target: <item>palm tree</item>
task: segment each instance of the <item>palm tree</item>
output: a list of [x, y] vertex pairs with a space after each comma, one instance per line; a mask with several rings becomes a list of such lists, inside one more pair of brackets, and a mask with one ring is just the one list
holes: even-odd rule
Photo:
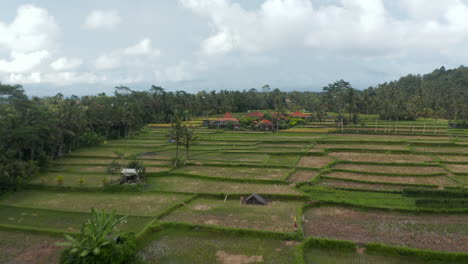
[[184, 140], [184, 144], [186, 152], [186, 160], [188, 160], [189, 154], [189, 148], [191, 143], [198, 138], [195, 133], [195, 129], [193, 127], [190, 129], [186, 129], [185, 134], [183, 140]]
[[174, 168], [178, 166], [179, 156], [179, 146], [182, 140], [186, 134], [187, 128], [184, 124], [183, 126], [180, 116], [179, 112], [176, 112], [174, 116], [173, 121], [171, 124], [171, 129], [168, 134], [167, 136], [175, 141], [176, 147], [176, 155], [174, 164]]

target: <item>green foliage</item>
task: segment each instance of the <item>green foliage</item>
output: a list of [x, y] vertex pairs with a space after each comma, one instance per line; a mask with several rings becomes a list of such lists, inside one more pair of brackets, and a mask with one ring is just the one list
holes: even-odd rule
[[146, 171], [146, 168], [143, 163], [142, 161], [134, 159], [129, 161], [126, 166], [128, 168], [133, 168], [137, 170], [141, 170], [144, 175]]
[[80, 234], [75, 237], [66, 234], [67, 242], [60, 243], [60, 245], [70, 247], [63, 252], [59, 263], [110, 263], [126, 263], [134, 256], [136, 249], [136, 245], [134, 235], [119, 235], [118, 229], [118, 225], [125, 221], [125, 217], [117, 218], [114, 213], [108, 214], [92, 209], [92, 218], [83, 224]]
[[84, 133], [79, 137], [79, 139], [80, 145], [83, 146], [87, 147], [88, 146], [96, 146], [102, 143], [105, 139], [104, 137], [100, 135], [93, 131], [89, 131]]
[[439, 252], [437, 251], [425, 250], [392, 246], [382, 244], [374, 243], [367, 243], [366, 246], [366, 252], [369, 254], [379, 254], [384, 255], [395, 256], [416, 257], [416, 258], [428, 261], [443, 261], [447, 263], [466, 263], [468, 260], [468, 254], [466, 253]]
[[430, 197], [435, 198], [433, 197], [448, 198], [468, 198], [468, 190], [448, 190], [428, 189], [408, 188], [404, 188], [406, 189], [403, 189], [403, 195], [410, 197]]
[[60, 186], [64, 185], [63, 184], [64, 178], [64, 176], [60, 175], [56, 177], [57, 184]]

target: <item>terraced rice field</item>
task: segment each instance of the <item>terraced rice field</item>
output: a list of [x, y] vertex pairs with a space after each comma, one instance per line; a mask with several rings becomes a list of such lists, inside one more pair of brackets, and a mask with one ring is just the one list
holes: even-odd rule
[[[463, 138], [453, 139], [446, 135], [383, 135], [326, 133], [334, 123], [313, 123], [308, 127], [277, 133], [245, 131], [217, 131], [204, 128], [199, 129], [199, 136], [189, 153], [188, 164], [176, 169], [170, 167], [175, 154], [175, 146], [167, 141], [168, 124], [144, 129], [141, 134], [128, 139], [110, 140], [100, 146], [76, 150], [65, 157], [55, 161], [51, 169], [31, 179], [23, 190], [0, 196], [0, 263], [7, 263], [56, 263], [61, 250], [54, 243], [62, 239], [61, 233], [76, 233], [89, 217], [91, 208], [97, 208], [120, 215], [128, 215], [127, 222], [119, 227], [122, 231], [139, 233], [144, 230], [138, 254], [142, 259], [151, 263], [300, 263], [299, 258], [309, 263], [429, 263], [417, 258], [388, 256], [384, 251], [371, 254], [361, 250], [370, 241], [412, 248], [432, 249], [448, 252], [468, 252], [467, 224], [468, 209], [463, 206], [423, 206], [416, 202], [426, 199], [440, 200], [447, 199], [429, 195], [418, 197], [403, 195], [403, 189], [416, 187], [425, 191], [438, 191], [457, 192], [468, 189], [468, 154], [465, 149]], [[111, 175], [107, 173], [109, 165], [117, 156], [116, 152], [123, 153], [124, 159], [118, 160], [124, 165], [136, 158], [143, 162], [147, 172], [144, 185], [109, 185], [121, 177], [117, 174]], [[300, 248], [308, 236], [340, 239], [360, 243], [351, 252], [335, 248]], [[242, 205], [240, 197], [254, 193], [260, 194], [268, 201], [267, 205]], [[454, 199], [460, 204], [468, 198], [464, 196]], [[309, 207], [310, 203], [323, 203], [322, 207]], [[181, 155], [185, 156], [185, 149], [181, 148]]]

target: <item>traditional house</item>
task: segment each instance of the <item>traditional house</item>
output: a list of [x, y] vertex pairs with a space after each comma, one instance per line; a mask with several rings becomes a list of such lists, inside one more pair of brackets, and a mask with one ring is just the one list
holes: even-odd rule
[[258, 125], [256, 125], [258, 129], [265, 130], [272, 130], [274, 126], [274, 124], [270, 121], [266, 119], [265, 119], [261, 120], [261, 121], [256, 124]]
[[253, 194], [249, 196], [244, 200], [245, 205], [246, 204], [250, 204], [265, 205], [267, 204], [267, 202], [264, 198], [257, 194]]
[[310, 116], [309, 114], [303, 113], [299, 111], [296, 111], [290, 115], [291, 117], [296, 118], [306, 118]]
[[260, 119], [260, 120], [264, 118], [264, 113], [260, 112], [250, 112], [252, 113], [248, 113], [246, 116], [248, 117]]
[[223, 118], [219, 118], [219, 119], [215, 121], [210, 123], [210, 127], [214, 128], [219, 127], [228, 127], [231, 123], [233, 127], [235, 129], [240, 129], [240, 126], [239, 121], [237, 118], [233, 117], [231, 113], [227, 112], [224, 116]]

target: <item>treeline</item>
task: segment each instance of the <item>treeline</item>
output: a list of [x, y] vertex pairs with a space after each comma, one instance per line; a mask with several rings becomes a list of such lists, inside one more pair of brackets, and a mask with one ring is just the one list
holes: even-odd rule
[[28, 98], [21, 86], [4, 85], [0, 84], [0, 186], [16, 185], [39, 170], [47, 168], [50, 161], [67, 153], [71, 150], [83, 146], [95, 145], [106, 139], [126, 137], [148, 123], [159, 122], [171, 122], [175, 112], [180, 113], [183, 120], [189, 120], [195, 116], [206, 116], [221, 115], [227, 112], [245, 112], [249, 110], [264, 110], [269, 109], [279, 112], [305, 109], [313, 113], [313, 117], [319, 121], [325, 117], [328, 111], [338, 112], [341, 125], [344, 119], [359, 123], [359, 114], [377, 114], [384, 120], [414, 120], [420, 117], [443, 118], [453, 120], [464, 126], [468, 117], [468, 68], [462, 66], [456, 69], [447, 70], [443, 67], [425, 75], [408, 75], [398, 80], [362, 90], [354, 89], [349, 82], [341, 80], [324, 87], [322, 92], [288, 92], [272, 89], [267, 85], [260, 88], [240, 91], [202, 91], [195, 94], [190, 94], [183, 91], [169, 92], [159, 86], [152, 86], [148, 91], [138, 91], [125, 87], [116, 87], [114, 95], [99, 94], [95, 96], [65, 97], [60, 94], [51, 97], [37, 98]]

